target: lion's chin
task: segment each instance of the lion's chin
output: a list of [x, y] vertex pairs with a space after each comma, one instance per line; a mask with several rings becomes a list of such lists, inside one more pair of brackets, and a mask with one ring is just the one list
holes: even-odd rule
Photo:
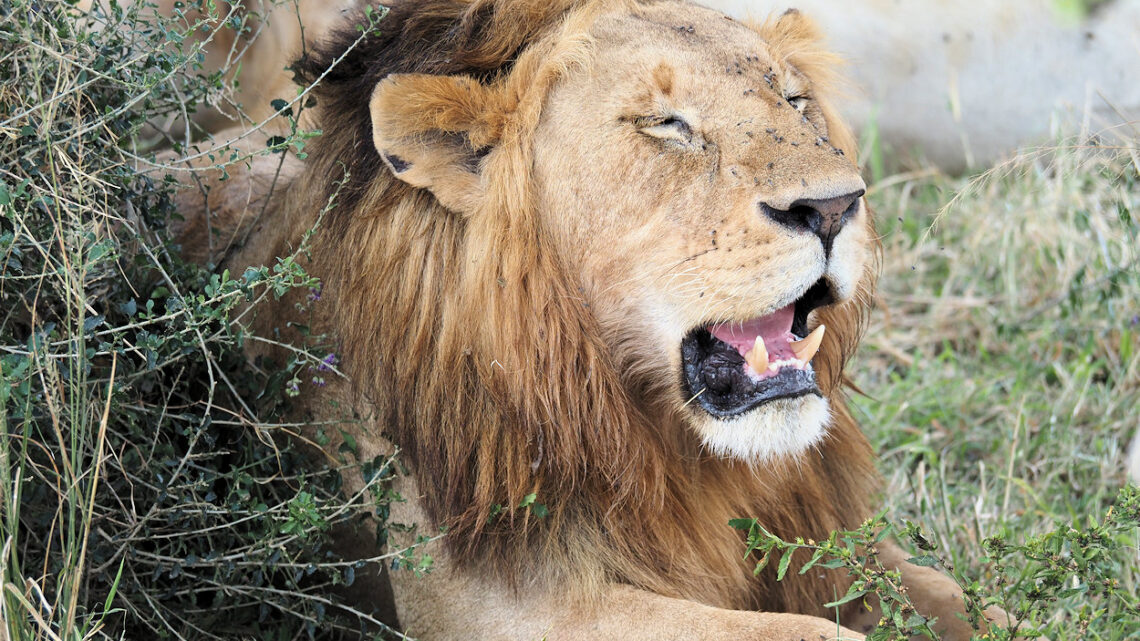
[[698, 429], [704, 445], [709, 452], [719, 457], [732, 458], [751, 463], [761, 463], [784, 457], [797, 456], [821, 440], [830, 421], [829, 405], [826, 398], [813, 394], [792, 398], [786, 398], [770, 401], [744, 414], [729, 418], [718, 419], [709, 416], [700, 422]]

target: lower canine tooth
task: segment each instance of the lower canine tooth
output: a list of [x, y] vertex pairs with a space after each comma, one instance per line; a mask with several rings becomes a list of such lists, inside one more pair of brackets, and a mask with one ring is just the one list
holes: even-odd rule
[[821, 344], [825, 331], [825, 325], [820, 325], [806, 337], [802, 340], [790, 343], [791, 348], [795, 354], [797, 359], [807, 364], [817, 353]]
[[769, 365], [769, 356], [763, 338], [758, 336], [755, 340], [754, 346], [745, 355], [745, 359], [748, 363], [756, 372], [761, 373], [765, 371]]

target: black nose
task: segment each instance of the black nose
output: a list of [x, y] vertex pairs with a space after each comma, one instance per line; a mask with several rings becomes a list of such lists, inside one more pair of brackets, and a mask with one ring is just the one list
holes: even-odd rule
[[866, 190], [860, 190], [836, 197], [819, 199], [807, 198], [795, 200], [787, 210], [778, 209], [762, 202], [759, 206], [764, 215], [785, 226], [797, 231], [809, 231], [818, 236], [823, 244], [825, 252], [829, 256], [835, 236], [858, 210], [860, 198]]

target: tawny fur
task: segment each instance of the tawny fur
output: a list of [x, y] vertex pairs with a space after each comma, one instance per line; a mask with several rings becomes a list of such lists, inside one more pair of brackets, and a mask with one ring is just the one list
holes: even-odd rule
[[[365, 42], [327, 78], [318, 94], [323, 134], [314, 144], [307, 176], [295, 183], [306, 194], [340, 192], [313, 261], [322, 278], [346, 365], [360, 389], [377, 407], [385, 430], [403, 450], [427, 495], [429, 515], [450, 528], [449, 540], [458, 559], [510, 577], [539, 575], [581, 586], [619, 579], [652, 591], [724, 607], [822, 613], [821, 605], [846, 589], [842, 577], [829, 573], [824, 580], [801, 578], [778, 586], [767, 572], [758, 581], [741, 557], [741, 537], [724, 525], [730, 518], [757, 516], [779, 535], [824, 538], [835, 528], [855, 526], [870, 513], [868, 502], [876, 481], [869, 446], [844, 408], [839, 371], [857, 340], [867, 297], [827, 314], [828, 335], [821, 354], [823, 386], [836, 414], [828, 436], [817, 452], [763, 469], [707, 456], [687, 440], [661, 434], [629, 394], [589, 311], [577, 303], [573, 283], [536, 224], [523, 176], [530, 161], [520, 140], [535, 128], [544, 84], [557, 80], [560, 55], [573, 65], [574, 47], [559, 51], [565, 15], [585, 25], [596, 8], [588, 3], [528, 2], [419, 2], [396, 8], [382, 24], [379, 42]], [[468, 92], [482, 92], [481, 86], [448, 86], [446, 77], [422, 91], [420, 102], [387, 106], [407, 131], [470, 131], [477, 117], [475, 145], [509, 146], [518, 157], [493, 180], [496, 215], [469, 219], [441, 208], [432, 197], [386, 174], [374, 149], [366, 98], [382, 76], [409, 71], [467, 75], [518, 87], [497, 92], [519, 99], [490, 112], [463, 109]], [[833, 61], [815, 45], [817, 36], [807, 20], [797, 20], [774, 40], [799, 67], [828, 69]], [[533, 492], [552, 509], [547, 519], [529, 519], [512, 509]], [[499, 257], [484, 270], [466, 269], [472, 254]], [[312, 77], [324, 71], [333, 51], [302, 67]], [[831, 137], [850, 153], [850, 136], [834, 121]], [[504, 517], [488, 525], [492, 505], [505, 505]], [[774, 21], [761, 29], [776, 34]]]
[[[292, 165], [287, 188], [271, 197], [272, 220], [263, 220], [232, 264], [266, 262], [292, 251], [306, 229], [318, 224], [310, 269], [325, 283], [315, 328], [336, 336], [352, 385], [351, 398], [368, 420], [356, 440], [395, 443], [412, 470], [430, 523], [447, 526], [448, 559], [467, 577], [491, 577], [525, 594], [531, 588], [568, 590], [587, 600], [612, 593], [613, 583], [721, 608], [828, 615], [822, 605], [847, 591], [840, 573], [794, 573], [778, 584], [772, 571], [753, 577], [754, 560], [742, 559], [742, 535], [726, 526], [729, 518], [754, 517], [782, 537], [826, 538], [833, 529], [855, 527], [869, 515], [877, 479], [869, 445], [845, 407], [843, 366], [859, 339], [869, 302], [877, 251], [868, 214], [859, 216], [858, 250], [871, 255], [844, 302], [814, 314], [829, 329], [814, 365], [833, 414], [825, 436], [811, 449], [776, 461], [744, 462], [711, 456], [685, 424], [684, 407], [659, 401], [679, 395], [652, 359], [604, 319], [615, 314], [612, 296], [576, 272], [574, 235], [551, 230], [533, 180], [547, 157], [532, 144], [555, 88], [591, 55], [591, 29], [602, 14], [624, 13], [650, 22], [673, 3], [522, 0], [427, 0], [398, 4], [380, 26], [380, 34], [364, 39], [328, 74], [316, 93], [322, 131], [304, 165]], [[780, 74], [772, 83], [808, 82], [829, 139], [747, 162], [781, 162], [777, 186], [825, 179], [837, 168], [854, 177], [853, 141], [828, 104], [833, 59], [819, 48], [812, 24], [794, 12], [757, 27]], [[325, 71], [360, 34], [347, 30], [297, 66], [310, 81]], [[645, 99], [653, 102], [680, 91], [687, 80], [659, 63], [649, 70]], [[290, 300], [258, 314], [262, 330], [278, 327], [292, 313]], [[426, 167], [396, 156], [429, 147], [449, 150]], [[542, 520], [517, 507], [531, 492], [551, 510]], [[455, 182], [454, 157], [478, 164], [477, 177]], [[231, 213], [214, 221], [231, 238], [243, 222]], [[787, 235], [773, 227], [764, 242], [776, 243]], [[594, 270], [608, 258], [596, 254], [586, 260]], [[624, 185], [616, 183], [590, 187], [620, 191]]]

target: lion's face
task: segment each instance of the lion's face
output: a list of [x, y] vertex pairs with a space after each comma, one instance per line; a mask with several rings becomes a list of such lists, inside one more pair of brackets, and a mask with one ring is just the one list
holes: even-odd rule
[[832, 145], [820, 106], [813, 98], [813, 80], [777, 56], [756, 31], [710, 11], [666, 3], [630, 15], [607, 15], [594, 24], [594, 55], [551, 92], [535, 142], [536, 176], [544, 225], [554, 235], [572, 273], [580, 275], [583, 291], [624, 368], [649, 398], [678, 408], [712, 451], [751, 460], [800, 451], [821, 437], [828, 418], [827, 400], [820, 393], [810, 361], [821, 337], [812, 310], [851, 298], [869, 257], [867, 213], [861, 197], [865, 186], [852, 162]]
[[[588, 26], [590, 44], [564, 64], [541, 101], [529, 146], [528, 192], [539, 229], [597, 321], [630, 390], [650, 415], [680, 415], [712, 452], [751, 461], [802, 451], [821, 438], [828, 421], [828, 405], [811, 364], [824, 332], [813, 311], [852, 298], [870, 257], [870, 225], [862, 196], [865, 186], [851, 159], [834, 146], [810, 64], [792, 66], [808, 24], [797, 14], [788, 14], [759, 32], [707, 9], [681, 3], [665, 2], [599, 14]], [[393, 174], [414, 185], [429, 188], [446, 207], [475, 217], [496, 186], [487, 169], [503, 159], [494, 145], [511, 130], [501, 112], [528, 88], [503, 81], [493, 89], [469, 79], [402, 76], [382, 81], [373, 98], [375, 143]]]

